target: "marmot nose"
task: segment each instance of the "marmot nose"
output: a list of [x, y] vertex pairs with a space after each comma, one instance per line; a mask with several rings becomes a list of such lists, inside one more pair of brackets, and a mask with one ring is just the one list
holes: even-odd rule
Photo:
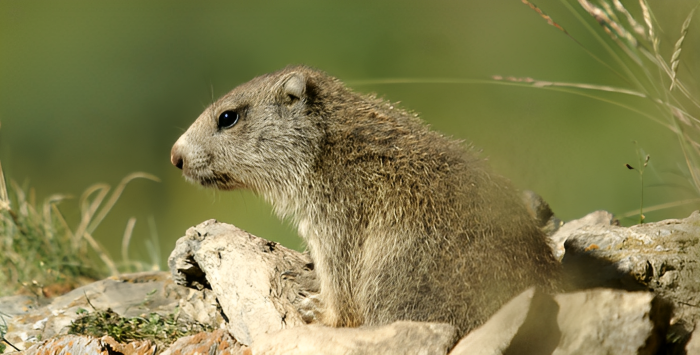
[[177, 168], [182, 169], [183, 167], [183, 159], [180, 157], [175, 156], [171, 156], [171, 160], [172, 164], [176, 166]]
[[176, 145], [174, 145], [171, 151], [171, 156], [170, 160], [173, 165], [180, 169], [184, 168], [183, 167], [183, 163], [184, 163], [181, 153], [179, 151], [177, 143]]

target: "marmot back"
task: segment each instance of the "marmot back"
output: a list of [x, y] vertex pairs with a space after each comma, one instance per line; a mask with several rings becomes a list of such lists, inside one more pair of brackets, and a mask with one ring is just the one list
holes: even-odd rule
[[177, 142], [172, 149], [171, 160], [191, 181], [221, 189], [248, 188], [261, 195], [271, 203], [280, 217], [291, 216], [308, 245], [319, 278], [324, 305], [323, 322], [333, 326], [357, 326], [363, 324], [383, 324], [398, 320], [435, 321], [453, 323], [464, 333], [480, 324], [508, 300], [532, 284], [550, 288], [558, 266], [542, 234], [508, 181], [490, 171], [483, 160], [469, 148], [430, 129], [416, 116], [374, 97], [354, 93], [333, 77], [306, 67], [290, 67], [281, 71], [256, 78], [230, 92], [209, 107]]

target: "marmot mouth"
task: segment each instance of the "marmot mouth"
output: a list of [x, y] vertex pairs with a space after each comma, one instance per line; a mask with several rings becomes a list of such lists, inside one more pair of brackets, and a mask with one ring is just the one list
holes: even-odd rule
[[192, 183], [199, 184], [207, 188], [213, 188], [221, 190], [232, 190], [242, 188], [245, 186], [240, 182], [236, 180], [228, 174], [224, 173], [211, 173], [211, 174], [195, 176], [191, 174], [183, 174], [186, 179]]

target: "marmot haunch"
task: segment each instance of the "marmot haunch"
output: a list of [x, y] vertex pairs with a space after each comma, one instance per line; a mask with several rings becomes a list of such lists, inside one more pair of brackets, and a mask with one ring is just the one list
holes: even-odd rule
[[505, 178], [491, 172], [481, 157], [461, 143], [429, 129], [417, 116], [375, 97], [354, 93], [335, 78], [309, 67], [297, 66], [255, 78], [231, 91], [207, 108], [173, 146], [170, 160], [193, 182], [223, 190], [248, 188], [270, 202], [279, 217], [290, 216], [308, 245], [320, 283], [320, 296], [324, 309], [321, 319], [326, 325], [351, 327], [366, 324], [383, 324], [398, 320], [433, 321], [451, 323], [463, 334], [482, 323], [504, 303], [530, 285], [552, 287], [557, 265], [541, 231], [525, 208], [518, 193]]

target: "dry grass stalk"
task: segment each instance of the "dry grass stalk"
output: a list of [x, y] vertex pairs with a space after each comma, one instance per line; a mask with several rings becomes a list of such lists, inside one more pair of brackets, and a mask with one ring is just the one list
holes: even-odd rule
[[122, 239], [122, 243], [121, 250], [123, 263], [126, 265], [130, 265], [130, 260], [128, 250], [133, 232], [136, 222], [136, 218], [131, 217], [128, 222]]
[[[680, 143], [688, 171], [688, 177], [696, 191], [700, 194], [700, 126], [698, 117], [700, 106], [697, 93], [687, 87], [678, 77], [678, 72], [683, 45], [699, 3], [687, 15], [682, 25], [679, 38], [675, 43], [670, 61], [666, 61], [660, 53], [660, 40], [658, 35], [661, 31], [647, 0], [638, 0], [642, 20], [638, 21], [620, 0], [599, 0], [600, 7], [587, 0], [577, 0], [582, 9], [596, 20], [610, 39], [616, 43], [619, 50], [614, 50], [603, 41], [604, 37], [592, 32], [624, 72], [624, 80], [632, 84], [631, 88], [618, 88], [599, 85], [543, 81], [530, 79], [517, 82], [535, 87], [564, 88], [578, 90], [620, 93], [644, 98], [656, 106], [661, 114], [652, 115], [635, 108], [612, 102], [660, 123], [676, 134]], [[562, 0], [563, 4], [576, 15], [578, 13], [566, 1]], [[624, 58], [630, 59], [636, 64], [632, 65]], [[588, 96], [604, 101], [600, 96]], [[676, 97], [674, 93], [680, 93], [683, 97]], [[686, 107], [685, 103], [690, 103], [694, 107]], [[620, 76], [617, 70], [611, 69], [615, 74]], [[596, 60], [601, 61], [598, 57], [593, 56]]]
[[644, 21], [647, 27], [648, 33], [648, 39], [652, 42], [652, 46], [654, 51], [654, 53], [658, 53], [658, 47], [659, 41], [655, 33], [650, 9], [646, 0], [639, 0], [640, 8], [641, 6]]
[[[688, 199], [661, 204], [652, 206], [648, 206], [644, 208], [647, 213], [686, 205], [700, 203], [700, 198], [691, 198], [693, 199]], [[635, 210], [629, 211], [615, 216], [619, 219], [621, 219], [633, 217], [639, 214], [639, 210]]]
[[528, 5], [531, 9], [538, 13], [542, 18], [546, 20], [548, 24], [554, 27], [567, 34], [568, 36], [568, 32], [561, 26], [554, 21], [551, 17], [544, 13], [541, 9], [531, 2], [527, 0], [521, 0], [524, 4]]
[[[83, 192], [79, 203], [81, 211], [81, 221], [73, 236], [73, 245], [77, 248], [78, 244], [85, 233], [90, 222], [95, 213], [108, 193], [110, 188], [108, 184], [96, 184], [89, 187]], [[97, 192], [97, 195], [91, 203], [88, 202], [90, 196]]]
[[586, 97], [621, 107], [629, 111], [634, 112], [651, 120], [676, 133], [680, 132], [673, 126], [653, 115], [628, 105], [601, 96], [587, 93], [591, 91], [616, 93], [654, 100], [642, 93], [636, 91], [615, 87], [601, 85], [578, 83], [555, 82], [538, 80], [531, 78], [521, 78], [511, 77], [493, 76], [492, 79], [498, 82], [507, 83], [512, 85], [521, 86], [559, 91]]
[[693, 16], [697, 8], [697, 4], [690, 12], [684, 22], [681, 29], [681, 36], [675, 44], [671, 60], [671, 83], [669, 91], [673, 91], [676, 81], [676, 77], [680, 60], [680, 55], [682, 50], [682, 46], [689, 29]]
[[633, 30], [633, 32], [645, 39], [646, 39], [646, 33], [643, 26], [638, 23], [627, 9], [623, 5], [619, 0], [613, 0], [613, 3], [616, 10], [617, 11], [625, 16], [626, 20]]
[[5, 181], [5, 178], [3, 172], [2, 166], [0, 164], [0, 210], [9, 210], [11, 206], [10, 207], [10, 202]]
[[537, 80], [530, 77], [524, 78], [493, 76], [493, 80], [504, 80], [512, 82], [519, 82], [531, 84], [534, 87], [545, 87], [549, 86], [558, 87], [567, 87], [584, 89], [601, 91], [612, 92], [635, 96], [643, 98], [648, 98], [648, 96], [640, 92], [611, 86], [590, 84], [576, 83], [556, 82]]
[[588, 12], [603, 28], [611, 38], [616, 39], [617, 37], [622, 38], [628, 41], [631, 47], [637, 47], [637, 41], [632, 34], [625, 29], [623, 25], [615, 21], [616, 17], [610, 5], [603, 2], [605, 10], [598, 7], [586, 0], [580, 0], [578, 1], [582, 8]]

